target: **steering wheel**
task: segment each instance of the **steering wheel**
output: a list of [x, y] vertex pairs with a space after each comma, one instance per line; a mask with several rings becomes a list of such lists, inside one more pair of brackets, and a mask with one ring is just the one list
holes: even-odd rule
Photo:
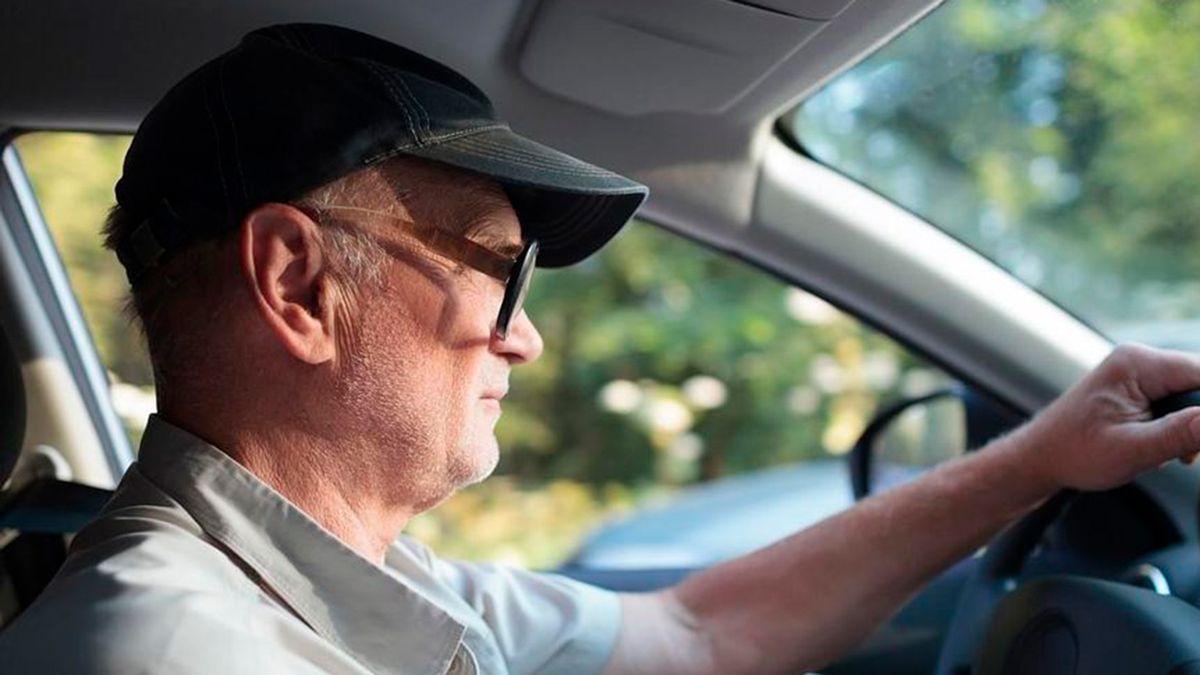
[[[1200, 610], [1181, 600], [1138, 587], [1079, 576], [1048, 576], [1019, 585], [1017, 579], [1025, 563], [1046, 531], [1078, 493], [1068, 490], [1057, 494], [992, 540], [965, 584], [940, 653], [936, 672], [941, 675], [1038, 675], [1084, 673], [1091, 675], [1125, 674], [1200, 675]], [[1170, 396], [1151, 405], [1154, 418], [1200, 403], [1200, 390]]]

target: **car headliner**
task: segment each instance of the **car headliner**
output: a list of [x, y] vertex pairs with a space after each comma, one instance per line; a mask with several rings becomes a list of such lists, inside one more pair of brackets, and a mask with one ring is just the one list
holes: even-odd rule
[[[436, 2], [383, 2], [312, 0], [254, 0], [220, 5], [172, 0], [81, 3], [70, 0], [13, 0], [0, 6], [0, 127], [131, 131], [166, 88], [197, 65], [232, 45], [246, 31], [275, 22], [316, 21], [336, 23], [372, 32], [448, 63], [480, 84], [518, 131], [647, 183], [653, 193], [644, 213], [660, 223], [700, 236], [749, 224], [763, 139], [780, 113], [938, 4], [932, 0], [764, 0], [750, 4], [728, 0], [526, 0], [440, 0]], [[560, 90], [538, 74], [555, 67], [553, 55], [530, 65], [530, 42], [549, 33], [551, 48], [579, 45], [578, 64], [604, 63], [610, 72], [639, 73], [654, 67], [655, 78], [676, 85], [677, 93], [642, 82], [642, 93], [630, 94], [623, 76], [610, 84], [589, 81], [591, 101]], [[735, 65], [743, 58], [742, 81], [722, 83], [737, 95], [714, 98], [719, 103], [698, 114], [691, 102], [718, 78], [702, 62], [707, 55]], [[787, 32], [776, 48], [781, 59], [762, 64], [763, 30], [783, 21], [820, 29], [807, 40]], [[643, 51], [595, 31], [598, 25], [618, 26], [635, 41], [650, 40], [667, 51]], [[573, 18], [596, 14], [600, 22], [578, 23], [576, 36], [564, 22], [549, 23], [554, 13]], [[660, 57], [675, 48], [691, 50], [674, 64]], [[620, 100], [641, 110], [613, 112], [608, 102]], [[741, 28], [721, 24], [731, 16], [754, 19]]]

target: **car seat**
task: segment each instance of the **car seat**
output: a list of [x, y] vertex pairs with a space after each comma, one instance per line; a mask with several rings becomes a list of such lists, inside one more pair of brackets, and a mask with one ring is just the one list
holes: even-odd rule
[[67, 547], [67, 535], [77, 531], [99, 511], [112, 493], [107, 490], [46, 477], [36, 478], [20, 485], [10, 485], [10, 478], [21, 452], [24, 441], [27, 411], [25, 390], [18, 355], [4, 327], [0, 323], [0, 627], [6, 625], [40, 594], [65, 559]]

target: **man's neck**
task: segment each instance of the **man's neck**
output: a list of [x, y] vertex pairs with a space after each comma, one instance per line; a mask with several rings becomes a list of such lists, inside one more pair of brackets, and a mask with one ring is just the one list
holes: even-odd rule
[[163, 416], [208, 441], [248, 470], [362, 557], [376, 564], [382, 564], [388, 548], [419, 509], [397, 502], [393, 487], [399, 482], [389, 478], [394, 468], [381, 458], [381, 454], [355, 439], [340, 439], [336, 448], [328, 440], [307, 432], [295, 425], [263, 431], [231, 422], [211, 423], [193, 419], [186, 421], [167, 413]]
[[415, 513], [412, 508], [389, 505], [385, 497], [352, 480], [329, 460], [345, 449], [306, 448], [301, 451], [306, 457], [297, 457], [297, 444], [289, 444], [280, 448], [265, 448], [250, 443], [223, 450], [362, 557], [376, 564], [382, 564], [387, 550]]

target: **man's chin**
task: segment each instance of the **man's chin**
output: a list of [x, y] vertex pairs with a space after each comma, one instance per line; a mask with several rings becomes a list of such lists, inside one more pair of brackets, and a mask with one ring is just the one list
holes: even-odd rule
[[494, 472], [498, 464], [499, 458], [498, 444], [494, 436], [483, 443], [469, 450], [463, 467], [463, 471], [459, 477], [459, 487], [464, 487], [482, 482]]
[[465, 448], [458, 455], [449, 457], [444, 472], [439, 476], [438, 490], [427, 499], [415, 505], [416, 511], [421, 512], [432, 509], [449, 499], [461, 489], [481, 482], [493, 473], [499, 461], [498, 445], [493, 436], [490, 441]]

